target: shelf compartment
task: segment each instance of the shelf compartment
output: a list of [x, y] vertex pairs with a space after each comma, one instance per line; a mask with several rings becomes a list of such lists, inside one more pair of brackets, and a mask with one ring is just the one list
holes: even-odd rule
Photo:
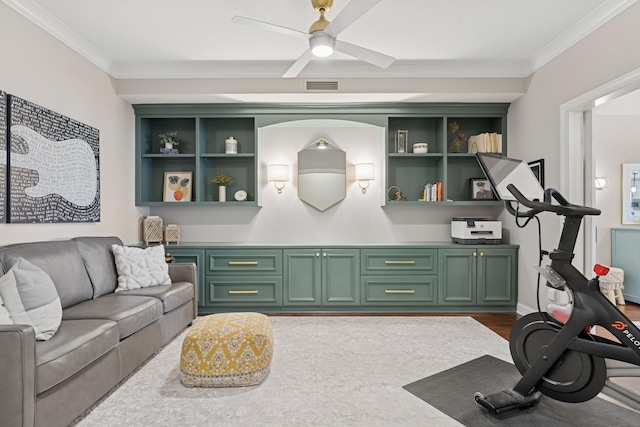
[[196, 144], [196, 122], [195, 118], [161, 118], [140, 118], [140, 132], [141, 154], [156, 154], [161, 155], [160, 150], [163, 146], [160, 141], [159, 135], [164, 133], [176, 131], [179, 132], [177, 136], [180, 142], [178, 149], [181, 154], [195, 154]]
[[468, 156], [448, 156], [447, 169], [447, 186], [446, 190], [447, 198], [453, 201], [471, 201], [470, 179], [478, 178], [479, 179], [486, 179], [486, 178], [477, 160], [473, 154]]
[[442, 143], [443, 139], [443, 117], [389, 117], [388, 122], [387, 151], [390, 154], [396, 153], [395, 140], [395, 135], [397, 130], [408, 130], [408, 140], [407, 147], [408, 153], [412, 155], [413, 144], [421, 142], [427, 142], [429, 153], [443, 153]]
[[[164, 172], [192, 172], [192, 201], [199, 200], [195, 197], [197, 188], [195, 169], [195, 156], [166, 155], [149, 155], [142, 158], [140, 162], [141, 173], [140, 174], [140, 187], [139, 192], [140, 198], [139, 202], [143, 205], [147, 205], [150, 203], [163, 202]], [[179, 204], [183, 205], [189, 202], [180, 202]], [[173, 205], [178, 203], [169, 203]]]
[[447, 117], [447, 136], [446, 140], [447, 150], [451, 154], [451, 142], [455, 135], [449, 131], [449, 124], [454, 122], [458, 124], [459, 127], [458, 134], [465, 134], [465, 141], [459, 149], [459, 153], [468, 153], [468, 138], [471, 136], [483, 133], [497, 133], [502, 134], [502, 148], [503, 154], [506, 154], [506, 144], [505, 133], [503, 127], [503, 122], [502, 117]]
[[238, 154], [255, 154], [255, 122], [253, 117], [220, 117], [216, 118], [200, 118], [200, 129], [202, 144], [201, 154], [225, 154], [225, 143], [226, 139], [232, 136], [238, 141]]
[[[428, 183], [444, 182], [444, 176], [442, 162], [442, 157], [437, 156], [427, 157], [415, 157], [410, 154], [405, 155], [389, 157], [388, 162], [388, 176], [387, 189], [393, 186], [399, 187], [408, 201], [417, 201], [421, 198], [424, 186]], [[388, 198], [388, 194], [384, 197]]]
[[219, 201], [218, 194], [218, 185], [210, 181], [217, 175], [223, 173], [230, 176], [233, 182], [227, 188], [227, 200], [233, 201], [233, 196], [236, 191], [241, 189], [246, 191], [248, 195], [247, 200], [252, 201], [256, 201], [256, 173], [254, 157], [250, 156], [245, 157], [233, 155], [222, 157], [202, 157], [200, 160], [200, 169], [201, 175], [199, 183], [202, 190], [199, 200], [206, 201]]

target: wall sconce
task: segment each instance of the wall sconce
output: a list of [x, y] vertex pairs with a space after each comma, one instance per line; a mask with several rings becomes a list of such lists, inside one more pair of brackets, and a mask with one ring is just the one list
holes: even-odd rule
[[355, 179], [358, 183], [362, 190], [363, 195], [365, 193], [371, 181], [375, 179], [375, 169], [373, 163], [361, 163], [355, 165]]
[[595, 189], [597, 190], [601, 190], [609, 187], [611, 179], [611, 177], [596, 177], [595, 180]]
[[269, 176], [268, 181], [273, 183], [278, 192], [278, 194], [282, 193], [282, 189], [286, 186], [285, 185], [289, 180], [289, 169], [288, 165], [284, 164], [270, 164], [269, 167]]

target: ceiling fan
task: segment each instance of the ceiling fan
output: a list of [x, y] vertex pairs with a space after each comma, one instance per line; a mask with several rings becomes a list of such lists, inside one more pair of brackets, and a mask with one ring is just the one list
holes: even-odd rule
[[314, 56], [319, 57], [326, 57], [331, 55], [335, 50], [385, 69], [394, 62], [395, 58], [360, 46], [337, 40], [338, 35], [382, 0], [351, 0], [331, 22], [325, 19], [325, 13], [329, 11], [333, 4], [333, 0], [311, 0], [313, 8], [320, 13], [320, 18], [311, 25], [308, 33], [241, 16], [234, 16], [231, 22], [257, 27], [292, 36], [308, 39], [310, 48], [305, 51], [285, 73], [283, 77], [296, 77]]

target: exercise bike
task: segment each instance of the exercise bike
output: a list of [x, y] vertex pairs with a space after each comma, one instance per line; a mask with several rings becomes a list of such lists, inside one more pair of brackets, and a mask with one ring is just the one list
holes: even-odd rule
[[[558, 247], [549, 253], [550, 264], [536, 268], [547, 282], [547, 286], [566, 291], [570, 297], [565, 316], [541, 311], [526, 315], [516, 322], [510, 334], [509, 346], [514, 363], [522, 377], [513, 388], [487, 395], [477, 392], [474, 397], [477, 404], [494, 414], [535, 406], [544, 395], [560, 401], [574, 403], [588, 401], [602, 392], [640, 411], [640, 397], [631, 391], [610, 381], [613, 376], [640, 376], [640, 329], [622, 313], [599, 290], [599, 276], [607, 274], [607, 268], [597, 265], [595, 269], [596, 276], [588, 281], [572, 264], [573, 254], [583, 216], [600, 215], [599, 209], [571, 204], [555, 189], [542, 190], [542, 201], [526, 197], [516, 186], [523, 172], [513, 173], [514, 166], [508, 165], [506, 172], [501, 160], [488, 155], [478, 156], [483, 169], [498, 192], [506, 198], [507, 190], [513, 197], [505, 203], [507, 209], [522, 227], [541, 212], [551, 212], [564, 217], [564, 223]], [[590, 334], [592, 325], [600, 325], [612, 333], [620, 342]], [[526, 181], [523, 186], [531, 193], [532, 185]], [[522, 205], [528, 210], [521, 211]]]

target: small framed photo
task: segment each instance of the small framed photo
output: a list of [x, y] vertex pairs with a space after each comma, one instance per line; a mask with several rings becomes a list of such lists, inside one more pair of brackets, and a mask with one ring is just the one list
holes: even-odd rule
[[494, 200], [495, 198], [489, 180], [484, 178], [480, 178], [476, 179], [470, 179], [470, 200]]
[[190, 202], [192, 198], [192, 172], [164, 172], [163, 202]]
[[528, 163], [533, 173], [539, 182], [542, 188], [546, 188], [544, 186], [544, 159], [541, 159]]

